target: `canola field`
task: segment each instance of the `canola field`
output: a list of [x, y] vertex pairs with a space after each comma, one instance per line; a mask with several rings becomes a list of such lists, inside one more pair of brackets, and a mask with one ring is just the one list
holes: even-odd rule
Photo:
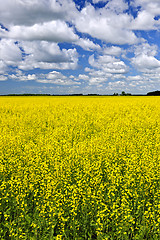
[[112, 240], [149, 239], [160, 240], [160, 97], [83, 97], [0, 97], [0, 240], [53, 240], [81, 240], [85, 239]]

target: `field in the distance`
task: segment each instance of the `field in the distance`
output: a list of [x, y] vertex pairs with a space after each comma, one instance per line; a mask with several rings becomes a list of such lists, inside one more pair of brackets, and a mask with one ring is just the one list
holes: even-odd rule
[[40, 240], [63, 239], [71, 240], [96, 239], [101, 240], [108, 239], [119, 239], [123, 240], [132, 239], [138, 240], [147, 239], [160, 239], [160, 108], [160, 97], [0, 97], [0, 221], [0, 240], [17, 240], [21, 239], [30, 240]]

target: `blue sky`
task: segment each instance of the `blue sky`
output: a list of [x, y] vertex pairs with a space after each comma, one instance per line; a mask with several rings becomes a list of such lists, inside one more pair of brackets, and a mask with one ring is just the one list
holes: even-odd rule
[[133, 94], [144, 94], [149, 91], [160, 90], [160, 15], [160, 0], [110, 0], [106, 1], [92, 0], [5, 0], [0, 0], [0, 94], [19, 93], [35, 93], [64, 94], [81, 93], [86, 94], [90, 93], [105, 94], [121, 93], [122, 91], [129, 92]]

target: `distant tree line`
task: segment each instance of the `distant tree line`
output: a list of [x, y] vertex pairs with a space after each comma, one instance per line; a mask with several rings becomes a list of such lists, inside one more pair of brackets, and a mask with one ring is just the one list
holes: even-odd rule
[[34, 94], [30, 93], [16, 94], [12, 94], [0, 95], [3, 96], [160, 96], [160, 91], [156, 90], [158, 91], [149, 92], [145, 95], [146, 94], [136, 94], [132, 95], [131, 93], [127, 93], [124, 91], [120, 92], [122, 93], [120, 94], [116, 92], [112, 94], [81, 94], [83, 93], [75, 94]]
[[4, 96], [51, 96], [51, 94], [31, 94], [25, 93], [23, 94], [9, 94]]
[[[125, 91], [122, 91], [120, 95], [121, 96], [131, 96], [131, 93], [125, 93]], [[119, 96], [119, 94], [118, 93], [114, 93], [113, 96]]]
[[160, 96], [160, 91], [156, 90], [158, 91], [149, 92], [148, 91], [147, 96]]

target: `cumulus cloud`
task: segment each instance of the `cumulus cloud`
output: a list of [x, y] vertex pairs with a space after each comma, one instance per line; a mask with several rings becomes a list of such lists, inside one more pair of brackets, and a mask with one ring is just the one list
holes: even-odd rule
[[112, 74], [108, 73], [106, 73], [102, 70], [98, 70], [98, 71], [95, 70], [89, 73], [89, 85], [99, 85], [108, 81], [108, 79], [112, 77]]
[[132, 64], [140, 71], [142, 72], [155, 71], [153, 70], [160, 67], [160, 61], [155, 58], [156, 57], [145, 55], [146, 54], [142, 54], [132, 59]]
[[139, 12], [137, 17], [132, 21], [131, 25], [131, 29], [136, 30], [152, 30], [157, 28], [158, 23], [154, 18], [155, 16], [151, 13], [145, 10], [140, 12]]
[[95, 70], [87, 67], [83, 70], [86, 72], [93, 72]]
[[110, 9], [112, 11], [118, 13], [116, 14], [122, 13], [126, 10], [128, 9], [128, 5], [127, 2], [126, 2], [123, 0], [113, 0], [111, 1], [107, 1], [107, 3], [106, 8]]
[[117, 79], [120, 80], [126, 79], [126, 76], [122, 73], [123, 74], [118, 74], [106, 72], [102, 69], [100, 70], [90, 69], [90, 71], [88, 70], [89, 77], [88, 79], [89, 85], [95, 85], [99, 86], [100, 84], [109, 82], [110, 80], [114, 81], [115, 79], [117, 82]]
[[106, 88], [106, 90], [113, 92], [117, 92], [121, 93], [122, 91], [122, 90], [129, 93], [137, 93], [141, 94], [146, 92], [147, 93], [149, 89], [154, 89], [155, 83], [148, 80], [149, 79], [143, 79], [142, 77], [142, 80], [128, 81], [124, 80], [120, 80], [116, 81], [108, 82], [108, 84]]
[[76, 50], [74, 49], [67, 49], [69, 50], [64, 49], [60, 50], [59, 46], [57, 44], [53, 43], [49, 43], [45, 41], [41, 41], [37, 42], [32, 42], [34, 43], [28, 42], [21, 42], [20, 45], [24, 50], [27, 55], [26, 58], [32, 61], [40, 62], [53, 63], [68, 62], [72, 62], [72, 58], [75, 53], [76, 55]]
[[47, 22], [53, 20], [59, 19], [66, 20], [70, 19], [70, 16], [77, 14], [77, 10], [73, 1], [69, 0], [16, 0], [6, 0], [1, 3], [0, 12], [0, 21], [4, 24], [8, 26], [9, 26], [11, 22], [13, 25], [19, 25], [30, 26], [35, 24], [36, 23], [40, 23]]
[[13, 40], [9, 39], [1, 39], [0, 42], [0, 74], [2, 74], [6, 73], [9, 69], [9, 67], [17, 67], [19, 63], [22, 59], [22, 53], [20, 49], [16, 43]]
[[160, 25], [160, 21], [158, 17], [158, 19], [155, 17], [160, 15], [160, 1], [158, 0], [151, 1], [149, 0], [136, 0], [132, 2], [132, 5], [135, 7], [141, 7], [141, 9], [138, 13], [137, 17], [132, 21], [131, 28], [135, 30], [152, 30], [159, 29]]
[[8, 77], [2, 76], [4, 77], [0, 77], [1, 81], [5, 78], [6, 81], [8, 78], [14, 81], [18, 81], [20, 82], [25, 81], [23, 82], [30, 81], [35, 81], [41, 83], [47, 84], [51, 84], [63, 86], [74, 86], [82, 84], [79, 82], [75, 82], [73, 78], [73, 80], [69, 78], [60, 72], [56, 71], [52, 71], [48, 73], [44, 74], [41, 73], [37, 74], [25, 74], [21, 71], [18, 70], [18, 71], [13, 74], [8, 74]]
[[75, 42], [75, 44], [80, 46], [85, 50], [89, 51], [96, 50], [100, 50], [101, 49], [100, 45], [93, 43], [91, 40], [84, 38], [85, 39], [81, 38]]
[[6, 63], [2, 60], [0, 60], [0, 74], [4, 74], [8, 69], [8, 67]]
[[2, 39], [0, 42], [0, 59], [1, 63], [0, 66], [1, 72], [5, 67], [6, 66], [17, 66], [19, 69], [24, 70], [28, 70], [36, 68], [49, 69], [75, 69], [77, 66], [78, 58], [78, 54], [75, 48], [71, 49], [62, 49], [62, 51], [56, 43], [49, 43], [45, 41], [37, 41], [31, 42], [27, 41], [17, 42], [16, 43], [12, 40], [8, 39]]
[[126, 78], [125, 75], [129, 70], [128, 66], [120, 59], [118, 57], [125, 51], [121, 49], [122, 48], [115, 46], [111, 46], [113, 47], [105, 47], [103, 50], [102, 54], [97, 56], [93, 54], [89, 57], [89, 64], [94, 68], [90, 68], [86, 67], [85, 70], [85, 72], [87, 72], [89, 76], [88, 82], [89, 80], [89, 85], [96, 85], [98, 86], [99, 84], [108, 82], [110, 80], [117, 80], [115, 79], [121, 80]]
[[134, 51], [135, 56], [138, 56], [142, 54], [142, 53], [149, 56], [156, 56], [158, 52], [158, 46], [154, 44], [151, 45], [147, 43], [142, 43], [144, 44], [136, 45], [135, 44]]
[[43, 79], [39, 79], [36, 81], [43, 83], [49, 83], [59, 85], [79, 85], [80, 83], [81, 82], [76, 82], [67, 77], [61, 73], [60, 72], [53, 71], [49, 73], [48, 73], [46, 77], [44, 78], [43, 76]]
[[93, 3], [96, 4], [100, 2], [106, 2], [106, 0], [92, 0]]
[[67, 77], [61, 73], [56, 71], [51, 71], [53, 72], [48, 73], [45, 78], [43, 76], [43, 79], [39, 79], [36, 81], [43, 83], [50, 83], [58, 85], [77, 85], [78, 83], [78, 85], [81, 83], [77, 82], [76, 82]]
[[97, 57], [99, 58], [95, 59], [94, 55], [91, 55], [89, 58], [89, 64], [93, 67], [101, 69], [105, 72], [117, 74], [123, 74], [128, 72], [128, 68], [125, 63], [121, 60], [113, 56], [103, 55]]
[[107, 47], [103, 50], [104, 54], [108, 55], [119, 56], [123, 51], [120, 47], [114, 46], [110, 47]]
[[92, 5], [87, 5], [74, 20], [74, 23], [77, 29], [81, 32], [90, 34], [92, 37], [100, 39], [106, 42], [109, 42], [115, 44], [133, 44], [138, 42], [139, 41], [135, 34], [130, 30], [129, 29], [130, 23], [132, 19], [133, 18], [129, 15], [125, 13], [120, 13], [118, 14], [110, 9], [105, 8], [96, 10]]
[[[87, 4], [81, 11], [77, 11], [74, 1], [70, 0], [58, 0], [60, 1], [52, 0], [23, 0], [25, 1], [17, 0], [6, 0], [1, 4], [0, 13], [0, 21], [9, 28], [9, 32], [1, 28], [0, 35], [1, 37], [5, 37], [24, 40], [40, 40], [58, 42], [77, 42], [77, 44], [88, 50], [93, 49], [98, 49], [99, 47], [88, 39], [80, 39], [75, 33], [72, 27], [70, 27], [65, 22], [72, 23], [80, 32], [90, 34], [92, 37], [100, 39], [108, 43], [119, 44], [133, 44], [140, 41], [132, 30], [148, 28], [146, 29], [152, 29], [155, 21], [157, 25], [158, 21], [154, 20], [155, 9], [160, 6], [157, 0], [156, 5], [148, 2], [147, 3], [148, 8], [140, 11], [136, 19], [135, 19], [129, 14], [125, 12], [128, 8], [128, 4], [123, 0], [103, 1], [106, 2], [105, 7], [99, 9], [95, 8], [90, 4]], [[134, 5], [139, 4], [143, 5], [143, 1], [137, 1]], [[150, 7], [153, 10], [149, 12]], [[99, 2], [95, 0], [94, 3]]]
[[66, 23], [59, 20], [55, 21], [47, 22], [45, 22], [41, 24], [35, 24], [31, 26], [18, 26], [18, 25], [10, 27], [9, 31], [0, 31], [0, 37], [13, 38], [11, 39], [22, 40], [27, 40], [31, 41], [36, 40], [41, 40], [55, 42], [73, 42], [79, 39], [78, 38], [78, 37], [74, 32], [72, 28], [68, 27]]
[[135, 47], [134, 53], [135, 55], [131, 60], [131, 62], [138, 71], [146, 73], [151, 73], [160, 69], [160, 61], [155, 57], [157, 53], [157, 46], [155, 45], [150, 45], [147, 43], [145, 43], [143, 44]]
[[128, 8], [128, 4], [123, 0], [114, 0], [110, 1], [106, 0], [92, 0], [93, 3], [96, 4], [100, 2], [106, 3], [106, 6], [104, 6], [108, 9], [112, 10], [113, 11], [117, 11], [115, 12], [120, 13], [124, 11]]
[[15, 74], [8, 75], [8, 79], [9, 78], [13, 80], [20, 81], [32, 81], [37, 80], [37, 76], [34, 74], [28, 74], [26, 75], [22, 73], [20, 74], [16, 73], [18, 74], [15, 73]]
[[78, 79], [83, 80], [89, 80], [89, 76], [84, 74], [79, 74]]
[[160, 14], [160, 1], [158, 0], [151, 1], [149, 0], [136, 0], [132, 2], [132, 5], [136, 7], [141, 6], [142, 10], [145, 10], [155, 15], [156, 15]]
[[21, 51], [18, 46], [13, 40], [9, 39], [1, 39], [0, 42], [0, 60], [4, 62], [8, 65], [14, 65], [19, 61], [21, 61], [22, 55], [21, 56]]
[[64, 42], [73, 43], [82, 47], [83, 49], [88, 51], [99, 50], [101, 49], [100, 45], [93, 43], [90, 39], [77, 37], [79, 36], [74, 33], [74, 29], [70, 27], [64, 22], [57, 20], [58, 21], [53, 21], [41, 24], [36, 24], [32, 26], [11, 26], [9, 31], [5, 31], [4, 29], [0, 29], [0, 37], [18, 40], [37, 41], [37, 40], [44, 41], [59, 43]]
[[116, 91], [114, 90], [118, 91], [122, 91], [122, 88], [124, 90], [128, 89], [128, 86], [125, 81], [117, 81], [113, 82], [108, 82], [108, 84], [107, 89], [112, 91]]
[[0, 75], [0, 81], [4, 81], [8, 80], [8, 77], [4, 75]]
[[112, 74], [111, 79], [113, 80], [120, 79], [118, 80], [125, 79], [126, 79], [126, 76], [123, 74]]
[[128, 76], [127, 79], [129, 81], [138, 81], [143, 79], [144, 78], [140, 75], [135, 75], [137, 76]]
[[132, 16], [124, 12], [128, 8], [128, 4], [123, 0], [118, 0], [106, 1], [106, 6], [101, 9], [96, 9], [90, 3], [80, 11], [76, 10], [75, 3], [71, 0], [40, 0], [42, 1], [34, 0], [35, 1], [27, 0], [22, 1], [20, 0], [6, 0], [2, 5], [0, 12], [0, 21], [4, 24], [6, 24], [10, 31], [0, 30], [0, 36], [3, 37], [19, 40], [25, 40], [32, 41], [36, 40], [58, 42], [74, 42], [86, 50], [99, 50], [99, 45], [94, 43], [89, 39], [79, 38], [75, 33], [72, 27], [68, 26], [68, 23], [72, 23], [80, 32], [89, 34], [94, 38], [100, 39], [108, 43], [119, 44], [133, 44], [138, 42], [139, 40], [135, 34], [131, 29]]

